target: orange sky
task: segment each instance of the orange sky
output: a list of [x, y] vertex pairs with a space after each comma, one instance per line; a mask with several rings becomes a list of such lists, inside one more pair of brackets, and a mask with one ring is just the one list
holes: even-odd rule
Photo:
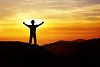
[[42, 45], [44, 44], [53, 42], [61, 40], [73, 40], [81, 38], [82, 39], [100, 38], [100, 5], [100, 1], [98, 0], [0, 0], [0, 35], [0, 40], [3, 41], [19, 41], [28, 42], [29, 34], [29, 29], [21, 23], [29, 19], [37, 19], [42, 21], [42, 19], [45, 23], [37, 29], [37, 39], [39, 44]]

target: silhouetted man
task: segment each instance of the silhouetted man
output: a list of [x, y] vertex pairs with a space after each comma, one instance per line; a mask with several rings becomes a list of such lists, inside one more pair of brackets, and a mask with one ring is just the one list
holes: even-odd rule
[[36, 45], [37, 44], [36, 35], [36, 28], [44, 23], [45, 22], [43, 22], [38, 25], [34, 25], [35, 21], [33, 20], [31, 21], [32, 25], [28, 25], [24, 23], [26, 22], [23, 22], [23, 24], [30, 28], [30, 35], [29, 44], [33, 43], [32, 42], [32, 37], [34, 37], [34, 44]]

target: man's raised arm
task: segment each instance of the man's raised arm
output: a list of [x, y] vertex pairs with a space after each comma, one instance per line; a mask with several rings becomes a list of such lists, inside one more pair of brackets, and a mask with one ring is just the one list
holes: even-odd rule
[[26, 24], [25, 23], [25, 22], [22, 23], [27, 26], [28, 27], [30, 26]]
[[38, 26], [42, 25], [44, 22], [42, 20], [42, 24], [41, 22]]

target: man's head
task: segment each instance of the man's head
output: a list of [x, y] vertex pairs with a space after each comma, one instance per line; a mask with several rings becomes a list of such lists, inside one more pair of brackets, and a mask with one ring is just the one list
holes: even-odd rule
[[35, 21], [33, 19], [31, 22], [33, 26], [35, 22]]

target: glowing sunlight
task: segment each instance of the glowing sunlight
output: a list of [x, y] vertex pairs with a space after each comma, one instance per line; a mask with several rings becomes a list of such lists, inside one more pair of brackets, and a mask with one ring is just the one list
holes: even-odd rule
[[[37, 28], [39, 28], [37, 31], [37, 36], [38, 42], [39, 44], [43, 44], [53, 42], [60, 40], [71, 40], [80, 39], [78, 38], [84, 39], [99, 38], [100, 36], [100, 32], [98, 32], [100, 29], [100, 2], [96, 0], [95, 2], [90, 0], [83, 0], [85, 1], [79, 0], [53, 0], [55, 1], [49, 0], [45, 1], [41, 0], [15, 0], [17, 1], [11, 0], [9, 1], [1, 0], [0, 3], [1, 4], [0, 9], [0, 40], [2, 41], [15, 40], [19, 41], [28, 42], [29, 34], [29, 29], [22, 23], [24, 22], [29, 25], [31, 25], [31, 20], [35, 20], [35, 25], [40, 24], [43, 20], [44, 22], [45, 23], [41, 26]], [[6, 4], [9, 3], [9, 5]], [[59, 7], [58, 5], [59, 3]]]

